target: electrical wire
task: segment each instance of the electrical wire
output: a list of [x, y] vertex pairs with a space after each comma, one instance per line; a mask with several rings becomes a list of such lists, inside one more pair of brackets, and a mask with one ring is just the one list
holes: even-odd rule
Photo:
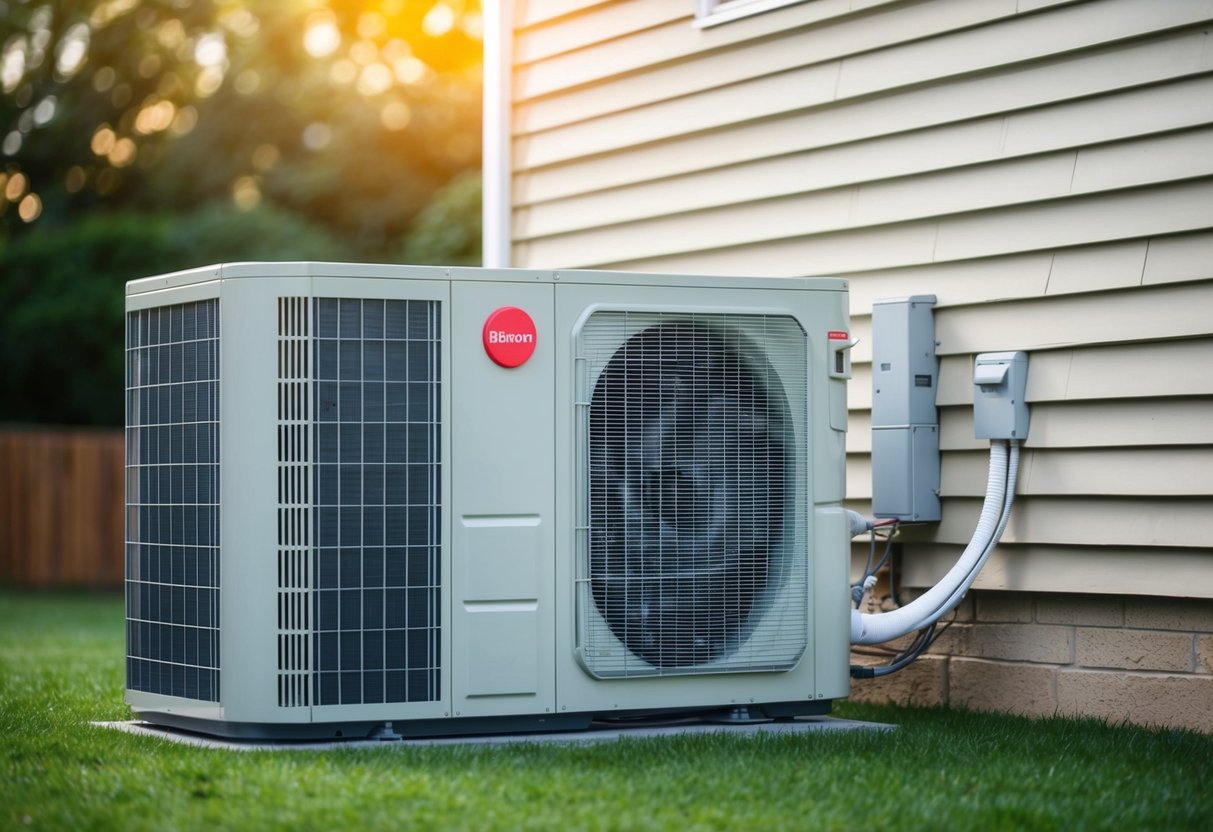
[[[939, 627], [937, 622], [933, 622], [927, 627], [919, 631], [914, 641], [901, 652], [889, 650], [893, 655], [888, 664], [875, 666], [867, 665], [850, 665], [850, 674], [852, 678], [878, 678], [892, 674], [910, 665], [932, 646], [953, 623], [955, 616]], [[854, 652], [864, 653], [858, 650]]]
[[[851, 585], [852, 597], [855, 609], [859, 609], [870, 585], [870, 580], [877, 576], [886, 563], [890, 562], [894, 537], [899, 527], [896, 520], [885, 520], [873, 525], [869, 537], [869, 554], [863, 571], [859, 580]], [[880, 560], [876, 560], [876, 544], [878, 539], [885, 540], [886, 544]], [[892, 526], [887, 535], [883, 537], [877, 533], [876, 528]]]
[[880, 666], [850, 665], [850, 675], [854, 678], [876, 678], [888, 675], [907, 666], [920, 656], [933, 640], [935, 624], [933, 623], [919, 632], [908, 647], [899, 654], [895, 655], [888, 664]]
[[[885, 539], [886, 543], [884, 551], [879, 561], [872, 565], [870, 569], [865, 573], [865, 577], [878, 574], [885, 564], [890, 562], [893, 544], [893, 539], [896, 534], [899, 527], [895, 525], [893, 529]], [[873, 535], [875, 539], [875, 531]]]

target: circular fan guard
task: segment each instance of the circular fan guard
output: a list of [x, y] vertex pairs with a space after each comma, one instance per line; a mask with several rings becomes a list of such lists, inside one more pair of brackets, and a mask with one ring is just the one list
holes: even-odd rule
[[590, 526], [589, 576], [594, 604], [614, 635], [633, 653], [658, 668], [682, 668], [715, 661], [731, 654], [749, 635], [763, 601], [778, 572], [778, 559], [784, 535], [784, 485], [789, 476], [786, 406], [780, 389], [766, 386], [763, 369], [748, 357], [739, 333], [723, 333], [696, 322], [680, 321], [654, 325], [629, 338], [607, 363], [596, 383], [590, 406]]

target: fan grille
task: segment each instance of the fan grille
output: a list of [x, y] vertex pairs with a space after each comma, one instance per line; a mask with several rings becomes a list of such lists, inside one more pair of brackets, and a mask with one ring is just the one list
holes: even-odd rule
[[792, 318], [778, 316], [690, 315], [601, 312], [592, 316], [581, 331], [580, 348], [585, 373], [582, 408], [584, 536], [579, 578], [579, 638], [584, 663], [597, 676], [624, 676], [785, 668], [795, 663], [805, 647], [807, 567], [803, 509], [796, 498], [803, 490], [807, 368], [805, 334]]

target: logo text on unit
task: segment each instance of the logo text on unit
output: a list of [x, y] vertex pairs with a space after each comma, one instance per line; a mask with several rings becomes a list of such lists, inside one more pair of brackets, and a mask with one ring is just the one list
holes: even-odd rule
[[526, 344], [534, 343], [535, 337], [533, 333], [512, 333], [499, 330], [491, 330], [489, 333], [489, 343], [494, 344], [498, 343], [509, 344], [517, 343]]

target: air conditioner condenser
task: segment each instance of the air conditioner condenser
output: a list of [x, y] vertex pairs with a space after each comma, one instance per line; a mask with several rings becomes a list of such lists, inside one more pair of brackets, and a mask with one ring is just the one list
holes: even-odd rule
[[228, 736], [367, 736], [386, 723], [403, 736], [579, 727], [596, 718], [739, 708], [776, 717], [823, 713], [848, 690], [850, 532], [843, 508], [849, 335], [846, 282], [835, 279], [778, 279], [303, 263], [243, 263], [134, 280], [127, 288], [126, 568], [127, 702], [144, 721]]

